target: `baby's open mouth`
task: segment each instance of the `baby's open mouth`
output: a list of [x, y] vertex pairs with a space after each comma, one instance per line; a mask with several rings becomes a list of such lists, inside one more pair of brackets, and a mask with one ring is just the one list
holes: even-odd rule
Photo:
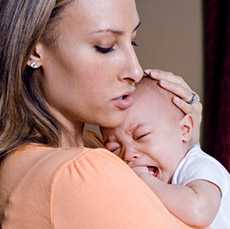
[[154, 166], [147, 166], [149, 173], [155, 177], [158, 177], [159, 175], [159, 171], [158, 167]]

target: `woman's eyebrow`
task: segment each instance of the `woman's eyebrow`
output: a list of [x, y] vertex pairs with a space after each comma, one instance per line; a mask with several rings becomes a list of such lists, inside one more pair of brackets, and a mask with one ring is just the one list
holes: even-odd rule
[[[100, 29], [102, 30], [98, 30], [91, 33], [91, 34], [100, 33], [109, 33], [107, 32], [113, 33], [119, 35], [123, 35], [124, 33], [124, 31], [111, 29]], [[141, 23], [140, 20], [139, 22], [135, 28], [133, 29], [132, 33], [136, 32], [139, 27], [140, 27]]]

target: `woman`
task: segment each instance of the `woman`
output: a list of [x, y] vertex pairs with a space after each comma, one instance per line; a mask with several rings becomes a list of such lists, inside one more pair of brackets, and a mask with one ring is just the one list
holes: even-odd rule
[[[88, 122], [110, 127], [118, 125], [124, 118], [127, 110], [132, 104], [135, 85], [144, 75], [134, 51], [136, 32], [140, 24], [134, 0], [112, 0], [108, 1], [94, 0], [35, 0], [14, 0], [8, 1], [0, 0], [0, 27], [1, 34], [0, 47], [0, 107], [1, 123], [0, 148], [1, 152], [0, 185], [0, 211], [2, 228], [30, 229], [35, 228], [49, 229], [78, 228], [84, 229], [93, 228], [101, 229], [136, 228], [188, 228], [168, 212], [158, 199], [128, 167], [125, 163], [104, 149], [88, 149], [84, 147], [82, 136], [83, 123]], [[158, 71], [149, 70], [145, 72], [162, 81], [162, 86], [174, 92], [187, 101], [192, 97], [192, 91], [180, 78]], [[190, 105], [177, 98], [174, 102], [186, 112], [193, 112], [199, 118], [199, 103]]]

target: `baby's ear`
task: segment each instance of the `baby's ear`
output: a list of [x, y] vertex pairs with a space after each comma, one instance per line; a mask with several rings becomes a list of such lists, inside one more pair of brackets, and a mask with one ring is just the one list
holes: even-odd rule
[[188, 141], [192, 140], [193, 126], [193, 120], [191, 115], [190, 114], [186, 114], [180, 121], [180, 127], [182, 139], [183, 142], [190, 142]]

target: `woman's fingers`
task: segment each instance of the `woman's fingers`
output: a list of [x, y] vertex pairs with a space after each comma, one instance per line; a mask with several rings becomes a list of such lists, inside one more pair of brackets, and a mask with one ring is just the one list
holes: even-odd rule
[[147, 69], [149, 70], [145, 70], [146, 75], [147, 74], [154, 79], [158, 80], [161, 87], [173, 93], [183, 99], [184, 101], [192, 103], [194, 100], [195, 99], [199, 101], [199, 97], [189, 86], [183, 79], [182, 77], [175, 75], [172, 73], [159, 70], [153, 70]]
[[194, 104], [189, 104], [180, 98], [176, 96], [174, 96], [173, 99], [173, 103], [186, 114], [190, 114], [192, 116], [193, 122], [193, 134], [192, 140], [194, 144], [195, 144], [199, 143], [200, 135], [200, 126], [202, 118], [202, 105], [200, 102], [192, 103]]
[[[202, 104], [199, 102], [193, 104], [189, 104], [182, 99], [176, 96], [174, 96], [173, 99], [173, 103], [185, 113], [187, 114], [190, 113], [194, 113], [192, 112], [199, 114], [203, 111], [202, 110]], [[200, 119], [201, 121], [201, 116], [199, 115], [198, 116]]]
[[173, 99], [173, 103], [181, 110], [186, 114], [191, 113], [192, 111], [192, 106], [186, 102], [182, 99], [176, 96], [174, 96]]
[[186, 88], [181, 85], [180, 84], [167, 81], [163, 80], [165, 81], [160, 80], [159, 82], [160, 86], [169, 91], [173, 93], [181, 98], [185, 101], [187, 101], [191, 100], [192, 94], [193, 96], [192, 92], [193, 93], [191, 89]]
[[178, 76], [170, 72], [168, 72], [156, 69], [148, 69], [144, 71], [146, 74], [150, 76], [154, 79], [161, 81], [166, 81], [181, 85], [183, 87], [191, 90], [191, 89], [187, 83], [185, 82], [181, 76]]
[[191, 116], [193, 120], [193, 143], [199, 143], [200, 129], [200, 125], [202, 117], [202, 106], [200, 102], [199, 101], [199, 97], [189, 86], [183, 79], [183, 78], [172, 73], [154, 69], [147, 69], [149, 70], [145, 70], [145, 74], [149, 75], [151, 77], [156, 80], [158, 80], [161, 87], [171, 92], [176, 95], [173, 98], [173, 103], [181, 110], [186, 114], [192, 115]]

